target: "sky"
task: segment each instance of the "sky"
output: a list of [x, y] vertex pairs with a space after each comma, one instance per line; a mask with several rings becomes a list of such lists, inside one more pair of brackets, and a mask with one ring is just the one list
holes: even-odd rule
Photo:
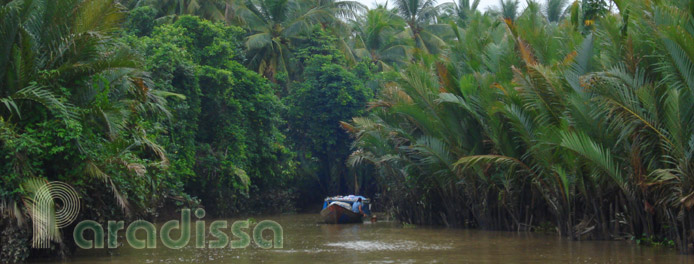
[[[499, 5], [499, 0], [481, 0], [479, 5], [478, 8], [481, 12], [484, 12], [488, 7], [497, 6]], [[382, 4], [386, 2], [386, 0], [356, 0], [359, 2], [365, 5], [370, 8], [376, 7], [376, 3]], [[438, 0], [437, 3], [439, 4], [447, 2], [453, 2], [453, 0]], [[392, 8], [392, 4], [388, 6]], [[472, 0], [469, 2], [473, 2]]]

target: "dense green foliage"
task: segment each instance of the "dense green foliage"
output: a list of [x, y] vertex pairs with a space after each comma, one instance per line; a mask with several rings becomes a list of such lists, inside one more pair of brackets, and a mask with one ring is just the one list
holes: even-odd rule
[[[279, 132], [281, 103], [274, 94], [268, 81], [236, 62], [242, 32], [240, 28], [214, 23], [190, 16], [182, 16], [173, 23], [155, 27], [151, 36], [130, 39], [134, 46], [141, 47], [143, 56], [147, 58], [145, 69], [150, 72], [157, 89], [184, 95], [185, 100], [170, 100], [172, 116], [166, 135], [161, 135], [161, 140], [168, 154], [172, 164], [171, 174], [182, 183], [187, 194], [200, 198], [205, 206], [220, 215], [229, 215], [258, 206], [247, 202], [249, 189], [268, 191], [265, 187], [280, 190], [288, 177], [290, 152], [284, 145], [284, 136]], [[130, 28], [134, 32], [143, 32], [137, 28]]]
[[357, 137], [349, 163], [353, 166], [371, 168], [394, 212], [406, 222], [474, 226], [491, 229], [532, 230], [546, 222], [553, 223], [561, 234], [574, 238], [612, 238], [647, 237], [662, 241], [673, 241], [683, 253], [691, 249], [694, 197], [691, 151], [694, 141], [692, 102], [694, 91], [691, 80], [694, 75], [694, 18], [687, 1], [613, 1], [617, 9], [608, 14], [603, 1], [586, 1], [569, 6], [565, 20], [549, 19], [534, 1], [521, 13], [502, 11], [503, 20], [478, 13], [454, 19], [466, 20], [464, 28], [452, 27], [459, 39], [449, 43], [447, 58], [424, 56], [395, 74], [391, 83], [382, 88], [368, 117], [354, 118], [348, 129]]
[[[621, 239], [646, 237], [650, 241], [672, 241], [682, 253], [694, 247], [694, 174], [694, 15], [691, 1], [599, 0], [527, 2], [522, 9], [518, 0], [500, 0], [498, 7], [482, 13], [476, 9], [480, 1], [461, 0], [438, 5], [434, 0], [399, 0], [370, 10], [357, 2], [329, 0], [119, 0], [0, 0], [0, 173], [0, 225], [3, 229], [0, 261], [21, 261], [29, 255], [31, 182], [59, 180], [69, 183], [79, 191], [84, 205], [79, 219], [154, 218], [183, 206], [204, 206], [212, 216], [291, 211], [295, 201], [318, 201], [325, 195], [359, 192], [375, 197], [378, 204], [404, 222], [510, 230], [539, 230], [552, 225], [560, 234], [573, 238]], [[53, 246], [62, 253], [70, 253], [69, 238]]]
[[[17, 224], [26, 228], [29, 221], [26, 200], [32, 196], [23, 185], [30, 178], [68, 182], [80, 192], [86, 208], [82, 210], [80, 218], [100, 220], [106, 219], [156, 217], [161, 206], [202, 203], [218, 216], [270, 209], [274, 211], [291, 210], [292, 192], [286, 185], [291, 175], [292, 152], [284, 145], [285, 137], [280, 131], [282, 105], [267, 80], [241, 65], [240, 47], [244, 32], [240, 28], [217, 24], [194, 17], [179, 17], [172, 23], [160, 23], [150, 7], [135, 8], [130, 17], [112, 1], [13, 1], [2, 7], [2, 19], [3, 47], [0, 129], [2, 152], [2, 183], [0, 197], [4, 228]], [[22, 259], [25, 255], [3, 253], [3, 260]], [[13, 252], [15, 248], [3, 247], [3, 252]]]
[[[0, 136], [2, 184], [0, 188], [0, 210], [3, 216], [2, 226], [26, 225], [28, 216], [25, 207], [28, 202], [24, 185], [29, 178], [69, 182], [83, 195], [85, 203], [83, 214], [95, 220], [121, 213], [141, 215], [161, 203], [168, 190], [174, 190], [178, 187], [170, 181], [165, 171], [169, 164], [163, 149], [153, 136], [163, 130], [155, 123], [166, 118], [168, 111], [163, 97], [170, 95], [154, 89], [146, 72], [142, 71], [138, 57], [131, 49], [115, 40], [115, 33], [123, 14], [112, 1], [13, 1], [2, 5], [0, 21], [2, 36], [0, 60]], [[21, 259], [27, 256], [5, 255], [10, 248], [2, 247], [3, 260]]]
[[367, 101], [371, 99], [374, 92], [364, 85], [370, 78], [368, 70], [361, 70], [361, 76], [357, 76], [358, 71], [350, 72], [345, 66], [345, 60], [338, 50], [331, 45], [333, 39], [320, 30], [311, 34], [310, 39], [304, 46], [295, 53], [297, 67], [303, 67], [302, 73], [299, 80], [290, 84], [289, 93], [284, 99], [288, 109], [287, 117], [288, 131], [303, 167], [307, 169], [307, 173], [314, 175], [318, 181], [306, 182], [300, 189], [311, 195], [303, 197], [320, 201], [322, 193], [313, 192], [316, 188], [333, 193], [338, 193], [346, 188], [341, 188], [348, 172], [344, 162], [349, 154], [351, 141], [349, 135], [340, 127], [339, 122], [363, 114]]
[[49, 1], [13, 1], [3, 7], [3, 35], [7, 36], [2, 43], [2, 99], [3, 107], [1, 111], [3, 182], [1, 194], [3, 199], [2, 211], [12, 211], [19, 201], [16, 196], [22, 192], [20, 185], [25, 177], [43, 177], [50, 179], [68, 181], [86, 193], [106, 188], [118, 198], [118, 202], [126, 211], [130, 205], [140, 208], [156, 204], [163, 178], [157, 175], [169, 164], [162, 149], [150, 135], [161, 130], [152, 123], [169, 115], [163, 97], [168, 95], [150, 87], [151, 80], [139, 67], [137, 55], [125, 45], [114, 40], [113, 33], [122, 14], [111, 1], [96, 1], [92, 2], [74, 1], [57, 2]]

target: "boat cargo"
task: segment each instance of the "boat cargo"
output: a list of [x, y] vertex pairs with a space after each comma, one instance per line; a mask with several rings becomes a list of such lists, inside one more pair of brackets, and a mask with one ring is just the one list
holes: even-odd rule
[[349, 195], [347, 196], [338, 196], [325, 198], [321, 215], [325, 223], [332, 224], [362, 223], [363, 214], [352, 211], [352, 206], [360, 197], [362, 200], [362, 211], [369, 216], [371, 214], [370, 209], [371, 206], [370, 199], [362, 196]]

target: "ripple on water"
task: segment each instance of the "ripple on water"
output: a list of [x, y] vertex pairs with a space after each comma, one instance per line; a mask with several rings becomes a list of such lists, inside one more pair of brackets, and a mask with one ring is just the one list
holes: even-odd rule
[[273, 250], [273, 252], [280, 253], [306, 253], [311, 254], [327, 252], [335, 252], [335, 250], [319, 249], [290, 249], [286, 250]]
[[352, 250], [363, 251], [402, 251], [425, 250], [440, 250], [451, 249], [451, 246], [435, 245], [429, 245], [420, 243], [413, 241], [397, 241], [393, 242], [371, 241], [366, 241], [360, 240], [358, 241], [352, 241], [329, 243], [325, 244], [326, 246], [343, 248]]

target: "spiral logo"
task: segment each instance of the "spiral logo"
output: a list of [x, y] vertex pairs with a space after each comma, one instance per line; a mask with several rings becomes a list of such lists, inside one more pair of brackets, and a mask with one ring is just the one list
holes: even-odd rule
[[56, 181], [48, 182], [33, 181], [27, 184], [34, 193], [33, 199], [28, 202], [31, 214], [33, 226], [33, 248], [48, 248], [51, 241], [59, 242], [61, 238], [59, 228], [66, 227], [76, 220], [80, 209], [80, 203], [77, 191], [71, 186], [63, 182]]

